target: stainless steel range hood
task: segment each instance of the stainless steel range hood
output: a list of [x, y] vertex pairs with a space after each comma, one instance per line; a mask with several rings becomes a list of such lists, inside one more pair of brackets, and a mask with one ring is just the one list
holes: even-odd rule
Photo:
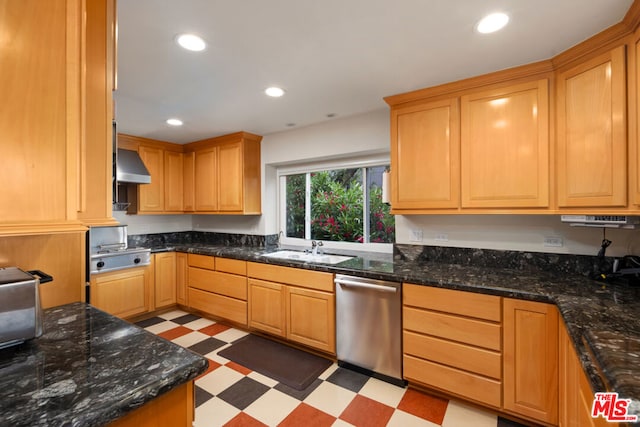
[[147, 184], [151, 183], [151, 177], [148, 171], [138, 153], [134, 151], [122, 149], [117, 149], [116, 170], [116, 180], [120, 183], [128, 183]]

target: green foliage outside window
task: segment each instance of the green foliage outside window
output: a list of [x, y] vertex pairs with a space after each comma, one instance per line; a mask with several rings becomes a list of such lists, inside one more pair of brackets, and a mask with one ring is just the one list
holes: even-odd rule
[[[393, 243], [395, 239], [394, 217], [389, 214], [389, 205], [382, 203], [382, 191], [379, 185], [369, 184], [369, 235], [365, 239], [364, 214], [363, 210], [365, 204], [361, 168], [323, 171], [310, 174], [311, 186], [310, 202], [311, 206], [311, 238], [315, 240], [384, 243]], [[286, 215], [287, 237], [305, 238], [305, 192], [306, 174], [286, 176]]]

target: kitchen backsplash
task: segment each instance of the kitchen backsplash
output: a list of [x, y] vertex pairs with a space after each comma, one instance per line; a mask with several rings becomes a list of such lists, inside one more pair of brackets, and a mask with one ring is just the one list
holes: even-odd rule
[[492, 268], [506, 268], [524, 271], [544, 271], [555, 273], [579, 274], [585, 276], [592, 276], [602, 272], [610, 272], [615, 258], [580, 255], [513, 251], [472, 248], [464, 248], [395, 244], [394, 249], [394, 258], [430, 262]]
[[142, 247], [159, 248], [179, 244], [184, 244], [195, 243], [216, 245], [235, 246], [268, 247], [277, 244], [277, 235], [255, 235], [224, 233], [192, 231], [178, 232], [149, 234], [131, 235], [128, 236], [128, 245], [131, 247]]
[[[524, 271], [545, 271], [553, 273], [579, 274], [585, 276], [593, 276], [603, 272], [611, 272], [614, 261], [614, 257], [603, 257], [580, 255], [514, 251], [471, 248], [463, 248], [401, 244], [394, 244], [394, 259], [401, 259], [494, 268], [506, 268]], [[194, 243], [216, 245], [258, 247], [273, 247], [277, 245], [278, 235], [256, 235], [210, 232], [193, 231], [132, 235], [128, 235], [128, 246], [133, 247], [140, 247], [161, 248], [174, 245]]]

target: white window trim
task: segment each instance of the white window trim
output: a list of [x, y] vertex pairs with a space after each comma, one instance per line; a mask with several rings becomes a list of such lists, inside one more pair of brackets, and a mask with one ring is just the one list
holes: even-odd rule
[[[286, 235], [286, 212], [285, 201], [283, 196], [286, 195], [286, 182], [285, 177], [289, 175], [307, 173], [333, 169], [352, 168], [364, 168], [384, 165], [388, 165], [390, 161], [388, 154], [376, 154], [363, 157], [351, 158], [344, 158], [282, 166], [277, 168], [278, 189], [277, 193], [278, 227], [281, 244], [295, 246], [311, 247], [310, 230], [306, 230], [305, 239], [288, 237]], [[370, 252], [393, 253], [393, 243], [365, 243], [345, 242], [323, 241], [324, 248], [328, 250], [333, 249], [363, 251]], [[310, 206], [306, 206], [306, 215], [310, 215]], [[307, 182], [307, 192], [310, 184], [311, 183]]]

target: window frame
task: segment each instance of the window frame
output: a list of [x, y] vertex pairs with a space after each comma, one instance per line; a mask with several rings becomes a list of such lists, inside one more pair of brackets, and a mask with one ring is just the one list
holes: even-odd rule
[[[285, 245], [311, 247], [310, 228], [305, 227], [305, 238], [286, 237], [286, 175], [304, 174], [328, 170], [337, 169], [365, 168], [363, 176], [366, 185], [366, 168], [378, 166], [388, 166], [390, 162], [389, 153], [384, 154], [374, 154], [365, 156], [328, 159], [320, 161], [282, 165], [278, 167], [276, 172], [277, 180], [277, 195], [278, 227], [281, 244]], [[365, 251], [369, 252], [392, 253], [394, 243], [366, 243], [331, 241], [323, 240], [323, 248], [328, 249], [335, 249]], [[311, 213], [309, 197], [305, 197], [305, 221], [309, 223]], [[310, 183], [307, 179], [306, 190], [308, 196]], [[365, 203], [368, 199], [368, 191], [364, 191]], [[366, 220], [364, 226], [367, 233], [369, 227]]]

